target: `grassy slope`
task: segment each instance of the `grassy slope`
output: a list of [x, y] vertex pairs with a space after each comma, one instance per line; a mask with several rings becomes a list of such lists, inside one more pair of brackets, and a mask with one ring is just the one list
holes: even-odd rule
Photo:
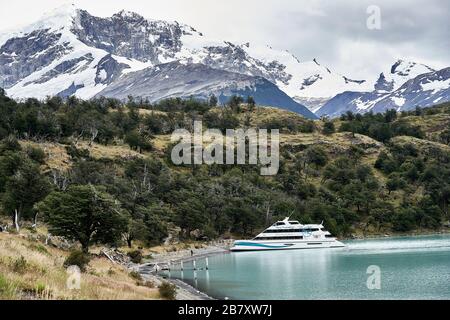
[[[93, 258], [86, 272], [81, 275], [81, 290], [69, 290], [66, 285], [68, 275], [62, 264], [69, 253], [46, 245], [35, 240], [34, 234], [29, 234], [24, 230], [20, 235], [0, 233], [0, 299], [65, 299], [124, 300], [159, 299], [158, 289], [151, 288], [144, 286], [139, 286], [136, 282], [123, 267], [113, 264], [105, 258]], [[21, 262], [23, 256], [25, 262]]]

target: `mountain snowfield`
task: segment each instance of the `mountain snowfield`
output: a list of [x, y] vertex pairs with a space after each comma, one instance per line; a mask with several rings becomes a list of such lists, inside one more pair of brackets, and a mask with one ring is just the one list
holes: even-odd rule
[[327, 102], [314, 113], [319, 116], [325, 116], [336, 117], [346, 112], [350, 111], [356, 113], [365, 113], [370, 111], [377, 112], [383, 112], [393, 108], [398, 111], [411, 110], [418, 106], [422, 107], [426, 107], [445, 102], [450, 101], [450, 68], [446, 68], [436, 71], [426, 66], [414, 63], [398, 60], [391, 68], [389, 72], [382, 73], [375, 84], [373, 92], [344, 92], [336, 96]]
[[[42, 99], [52, 95], [68, 96], [75, 95], [84, 99], [100, 96], [123, 98], [131, 94], [152, 101], [178, 96], [206, 98], [211, 94], [217, 95], [222, 103], [232, 94], [253, 95], [258, 103], [292, 110], [310, 118], [316, 117], [310, 110], [320, 115], [336, 116], [345, 111], [364, 112], [381, 109], [388, 105], [401, 109], [416, 102], [448, 101], [448, 73], [443, 72], [437, 77], [436, 71], [424, 65], [400, 60], [374, 79], [358, 80], [339, 74], [317, 61], [302, 61], [291, 53], [251, 43], [239, 44], [212, 39], [191, 27], [180, 23], [147, 19], [134, 12], [122, 11], [108, 18], [96, 17], [72, 5], [66, 5], [47, 14], [38, 21], [21, 29], [0, 33], [0, 87], [5, 88], [10, 96], [21, 99], [31, 97]], [[414, 92], [402, 87], [423, 74], [429, 74], [432, 79], [422, 79], [412, 83]], [[421, 99], [413, 98], [420, 94]]]

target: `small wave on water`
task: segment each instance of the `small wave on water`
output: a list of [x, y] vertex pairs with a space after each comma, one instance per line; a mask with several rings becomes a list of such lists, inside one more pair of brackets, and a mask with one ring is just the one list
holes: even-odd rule
[[445, 235], [441, 236], [432, 236], [410, 237], [389, 238], [362, 240], [356, 240], [346, 241], [347, 250], [352, 251], [374, 251], [379, 252], [379, 251], [402, 250], [418, 250], [443, 249], [448, 248], [450, 251], [450, 235]]

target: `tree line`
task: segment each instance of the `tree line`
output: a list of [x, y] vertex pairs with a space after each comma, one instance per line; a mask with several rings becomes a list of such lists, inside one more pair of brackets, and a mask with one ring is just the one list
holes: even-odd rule
[[[227, 106], [217, 110], [214, 96], [207, 101], [172, 99], [155, 104], [142, 106], [132, 99], [123, 104], [116, 100], [102, 99], [84, 101], [74, 98], [62, 99], [55, 97], [42, 101], [31, 99], [18, 103], [1, 92], [0, 97], [0, 211], [18, 227], [26, 220], [34, 224], [45, 222], [52, 234], [78, 241], [86, 252], [92, 244], [132, 245], [135, 240], [150, 245], [162, 243], [170, 234], [177, 233], [183, 239], [213, 239], [225, 236], [252, 236], [270, 223], [288, 215], [305, 223], [324, 222], [333, 234], [347, 236], [359, 229], [406, 231], [423, 228], [437, 230], [448, 217], [448, 205], [450, 197], [450, 153], [437, 147], [424, 154], [413, 144], [397, 145], [371, 127], [388, 124], [389, 128], [404, 135], [419, 136], [417, 128], [400, 130], [392, 113], [342, 118], [339, 130], [371, 135], [386, 144], [386, 152], [381, 152], [374, 166], [366, 163], [363, 149], [353, 147], [336, 157], [323, 146], [313, 145], [297, 150], [282, 147], [280, 173], [274, 177], [260, 177], [258, 166], [194, 166], [187, 168], [176, 167], [169, 161], [170, 145], [163, 156], [154, 150], [153, 140], [157, 135], [170, 133], [175, 128], [191, 128], [193, 120], [202, 119], [206, 126], [214, 128], [235, 128], [244, 125], [242, 113], [252, 113], [252, 99], [232, 98]], [[72, 162], [68, 171], [42, 170], [47, 157], [43, 150], [21, 144], [19, 140], [33, 140], [39, 142], [57, 142], [65, 146]], [[88, 150], [78, 147], [77, 140], [108, 145], [124, 142], [145, 155], [128, 159], [95, 159]], [[269, 118], [261, 126], [282, 127], [290, 133], [318, 131], [316, 124], [305, 120], [280, 124]], [[334, 121], [329, 120], [322, 130], [324, 134], [332, 134], [336, 131]], [[242, 102], [247, 102], [250, 108], [242, 108]]]

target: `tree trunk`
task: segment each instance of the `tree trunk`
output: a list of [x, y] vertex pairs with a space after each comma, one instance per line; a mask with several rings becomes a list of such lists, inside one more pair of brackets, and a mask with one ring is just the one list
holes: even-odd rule
[[82, 247], [82, 251], [83, 253], [88, 254], [89, 252], [89, 244], [87, 243], [81, 243]]
[[132, 248], [132, 239], [130, 238], [127, 239], [127, 244], [129, 248]]
[[14, 224], [14, 228], [15, 227], [17, 232], [21, 231], [20, 230], [19, 223], [19, 215], [17, 209], [15, 209], [14, 220], [13, 219]]
[[33, 228], [37, 228], [37, 223], [38, 213], [36, 213], [34, 217], [34, 224], [32, 226]]

